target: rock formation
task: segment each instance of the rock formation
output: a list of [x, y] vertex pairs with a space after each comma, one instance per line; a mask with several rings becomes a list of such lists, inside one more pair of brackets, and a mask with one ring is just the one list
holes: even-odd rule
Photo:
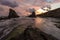
[[59, 9], [52, 10], [43, 14], [38, 15], [36, 16], [48, 17], [60, 18], [60, 8], [57, 8]]
[[[0, 24], [0, 40], [5, 40], [9, 37], [10, 33], [16, 29], [18, 27], [23, 28], [23, 31], [27, 26], [32, 25], [32, 21], [34, 21], [29, 18], [14, 18], [16, 19], [12, 19], [4, 20], [2, 21], [1, 19]], [[21, 32], [20, 30], [19, 32]], [[20, 26], [19, 27], [19, 25], [20, 25]], [[22, 25], [22, 26], [21, 27], [21, 25]], [[25, 27], [22, 27], [23, 26]], [[16, 32], [17, 32], [17, 31], [16, 30]], [[14, 32], [14, 34], [15, 34], [15, 33]], [[12, 34], [12, 36], [13, 36], [13, 35]]]
[[18, 18], [19, 17], [15, 11], [11, 9], [9, 9], [9, 15], [5, 17], [0, 17], [0, 20], [3, 20], [13, 18]]
[[11, 9], [9, 9], [9, 13], [8, 18], [15, 18], [19, 17], [15, 11]]
[[31, 9], [31, 13], [33, 13], [27, 17], [36, 17], [35, 13], [35, 9]]

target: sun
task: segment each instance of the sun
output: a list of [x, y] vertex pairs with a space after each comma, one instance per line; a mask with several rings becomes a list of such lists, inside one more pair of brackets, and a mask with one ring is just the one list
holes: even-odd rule
[[49, 11], [50, 10], [46, 7], [42, 9], [43, 8], [41, 8], [35, 11], [36, 15], [42, 14]]

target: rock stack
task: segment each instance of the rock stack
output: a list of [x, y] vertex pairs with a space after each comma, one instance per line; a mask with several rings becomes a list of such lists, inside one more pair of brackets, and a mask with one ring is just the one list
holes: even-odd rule
[[0, 20], [2, 20], [14, 18], [18, 18], [19, 17], [16, 12], [12, 9], [9, 9], [9, 15], [5, 17], [0, 17]]
[[8, 18], [15, 18], [19, 17], [15, 11], [11, 9], [9, 9], [9, 13]]
[[36, 17], [35, 13], [35, 9], [31, 9], [31, 11], [29, 12], [33, 13], [27, 17]]

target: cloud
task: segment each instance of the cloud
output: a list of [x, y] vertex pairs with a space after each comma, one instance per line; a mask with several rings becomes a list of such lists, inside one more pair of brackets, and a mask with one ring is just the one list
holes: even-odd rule
[[13, 7], [13, 8], [18, 6], [18, 3], [16, 1], [12, 0], [0, 0], [0, 4], [3, 5], [10, 6], [8, 7]]
[[0, 7], [0, 11], [4, 11], [3, 7]]
[[44, 0], [47, 2], [53, 2], [55, 0]]

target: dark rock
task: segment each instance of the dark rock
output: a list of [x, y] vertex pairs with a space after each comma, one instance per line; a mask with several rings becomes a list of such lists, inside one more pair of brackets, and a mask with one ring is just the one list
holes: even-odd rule
[[5, 17], [0, 17], [0, 20], [3, 20], [13, 18], [18, 18], [19, 17], [15, 11], [11, 9], [9, 9], [9, 15]]
[[45, 17], [49, 17], [60, 18], [60, 8], [56, 9], [45, 13], [44, 14], [36, 15], [38, 16]]
[[60, 23], [56, 23], [58, 24], [53, 24], [58, 28], [60, 28]]
[[35, 13], [35, 9], [33, 9], [29, 12], [33, 13], [27, 17], [36, 17]]
[[15, 18], [19, 17], [15, 11], [11, 9], [9, 9], [9, 13], [8, 18]]
[[4, 20], [9, 18], [8, 17], [0, 17], [0, 20]]
[[[21, 32], [29, 25], [32, 25], [32, 22], [33, 20], [29, 18], [15, 18], [15, 19], [4, 20], [4, 21], [2, 21], [2, 22], [0, 21], [0, 40], [7, 40], [9, 37], [12, 37], [15, 36], [15, 34], [17, 34], [18, 35]], [[12, 39], [14, 39], [13, 37]], [[12, 35], [11, 35], [12, 32]], [[23, 21], [25, 21], [23, 22]], [[21, 31], [20, 31], [21, 30]], [[16, 33], [17, 32], [17, 33]], [[15, 34], [14, 33], [15, 33]]]
[[30, 28], [26, 28], [26, 30], [21, 34], [17, 36], [10, 39], [11, 40], [57, 40], [57, 39], [50, 35], [46, 34], [45, 33], [41, 31], [36, 28], [28, 27]]

